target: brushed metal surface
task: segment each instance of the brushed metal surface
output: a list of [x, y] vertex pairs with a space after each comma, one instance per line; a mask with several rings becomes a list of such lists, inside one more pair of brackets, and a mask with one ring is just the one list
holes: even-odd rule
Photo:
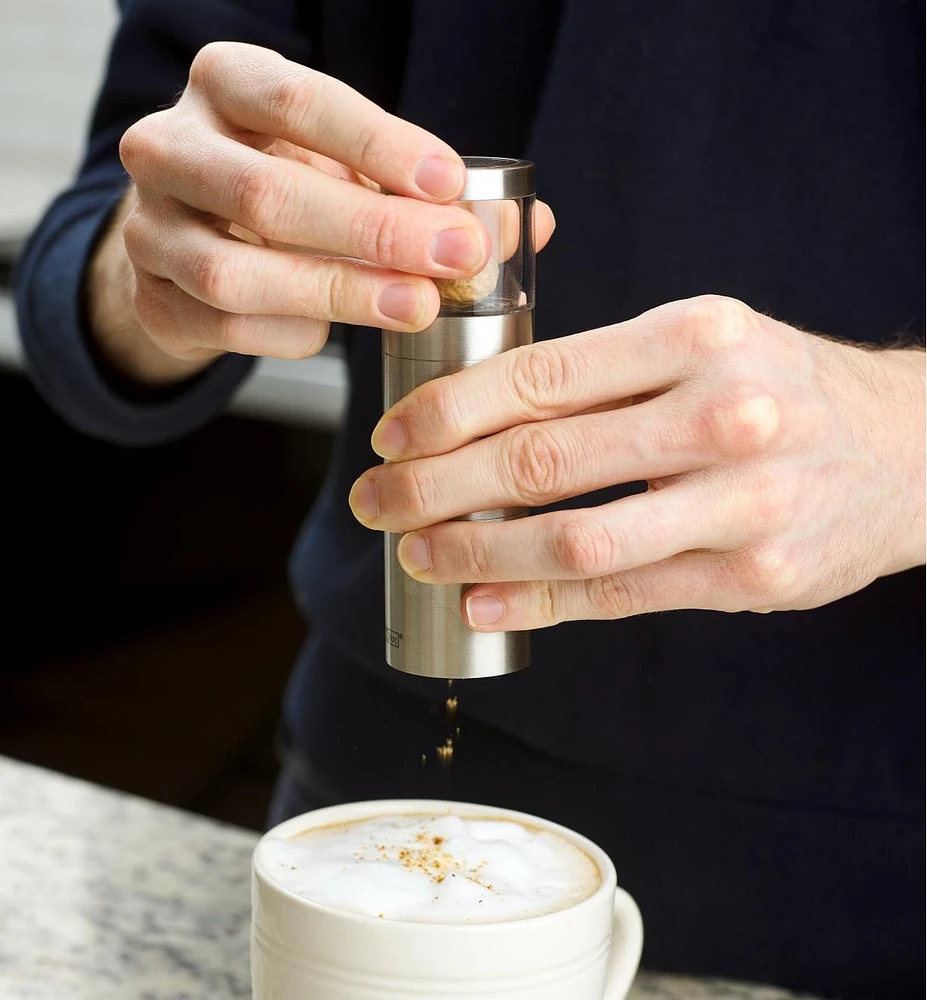
[[461, 614], [461, 599], [467, 585], [436, 586], [417, 582], [404, 573], [395, 555], [400, 535], [387, 533], [385, 539], [386, 626], [385, 644], [386, 658], [390, 666], [408, 673], [429, 677], [453, 679], [488, 677], [516, 672], [527, 666], [530, 660], [530, 633], [526, 631], [486, 633], [475, 632], [466, 625]]
[[527, 197], [534, 194], [534, 163], [530, 161], [506, 158], [470, 156], [461, 157], [467, 169], [465, 185], [459, 199], [466, 201], [486, 201]]
[[452, 373], [513, 348], [530, 344], [533, 339], [533, 310], [523, 309], [516, 312], [491, 315], [442, 315], [423, 331], [416, 333], [400, 333], [384, 329], [382, 343], [383, 353], [396, 358], [449, 363], [445, 369], [430, 377]]
[[[468, 585], [435, 585], [416, 582], [403, 571], [395, 554], [400, 536], [387, 533], [384, 541], [386, 600], [385, 646], [387, 662], [396, 669], [423, 676], [456, 679], [494, 676], [515, 672], [528, 665], [530, 658], [530, 634], [526, 632], [481, 633], [469, 629], [461, 615], [461, 598]], [[383, 374], [385, 410], [426, 381], [453, 373], [506, 350], [532, 342], [533, 312], [525, 310], [517, 313], [491, 316], [441, 316], [424, 332], [417, 334], [398, 334], [383, 331]], [[462, 515], [460, 520], [503, 520], [526, 516], [527, 508], [514, 507]]]

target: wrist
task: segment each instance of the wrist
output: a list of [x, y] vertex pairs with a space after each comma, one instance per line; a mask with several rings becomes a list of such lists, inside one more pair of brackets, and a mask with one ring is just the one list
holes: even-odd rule
[[875, 398], [870, 431], [881, 452], [886, 469], [896, 487], [897, 503], [881, 576], [923, 565], [925, 561], [925, 479], [927, 468], [925, 455], [925, 352], [917, 347], [863, 352], [873, 372], [870, 391]]

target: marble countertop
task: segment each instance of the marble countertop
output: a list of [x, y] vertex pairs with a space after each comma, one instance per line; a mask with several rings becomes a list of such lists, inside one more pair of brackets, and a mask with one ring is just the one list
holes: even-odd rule
[[[250, 996], [248, 948], [249, 926], [249, 863], [258, 835], [0, 757], [0, 996], [5, 1000], [224, 1000]], [[641, 972], [632, 991], [630, 1000], [787, 1000], [793, 995], [779, 989], [717, 980], [701, 980]]]

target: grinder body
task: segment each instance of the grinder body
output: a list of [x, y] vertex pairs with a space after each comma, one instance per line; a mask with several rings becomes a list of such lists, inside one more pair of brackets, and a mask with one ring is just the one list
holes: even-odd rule
[[[408, 334], [383, 330], [384, 406], [385, 410], [424, 382], [454, 373], [500, 353], [533, 341], [534, 298], [533, 165], [526, 161], [466, 156], [467, 178], [460, 203], [478, 217], [490, 234], [492, 250], [488, 266], [472, 279], [437, 283], [443, 304], [437, 319], [423, 332]], [[529, 664], [529, 632], [476, 632], [467, 626], [461, 614], [462, 597], [470, 584], [435, 585], [416, 582], [403, 571], [396, 557], [399, 534], [385, 534], [386, 660], [392, 667], [411, 674], [450, 679], [486, 677], [515, 672]], [[463, 515], [460, 520], [503, 520], [527, 515], [526, 508], [504, 508]]]

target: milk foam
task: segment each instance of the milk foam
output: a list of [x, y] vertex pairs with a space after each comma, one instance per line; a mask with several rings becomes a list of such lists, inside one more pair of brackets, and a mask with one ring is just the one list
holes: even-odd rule
[[258, 850], [261, 867], [276, 883], [297, 896], [337, 909], [387, 919], [433, 923], [493, 922], [520, 919], [571, 907], [592, 894], [601, 882], [597, 866], [583, 851], [557, 835], [507, 821], [449, 815], [382, 816], [311, 831], [290, 839], [265, 839]]

